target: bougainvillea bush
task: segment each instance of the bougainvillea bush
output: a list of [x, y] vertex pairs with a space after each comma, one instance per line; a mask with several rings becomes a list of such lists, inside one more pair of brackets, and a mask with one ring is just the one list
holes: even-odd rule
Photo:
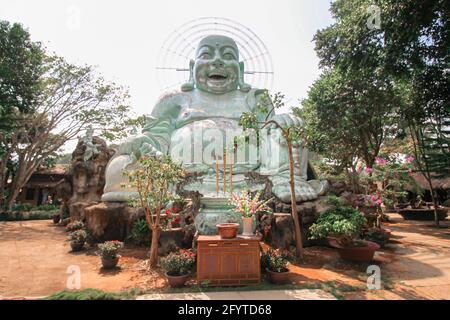
[[365, 188], [367, 197], [364, 205], [369, 206], [380, 206], [383, 204], [389, 207], [393, 207], [396, 203], [404, 202], [407, 195], [406, 187], [412, 188], [417, 193], [421, 195], [422, 191], [411, 174], [413, 173], [415, 160], [413, 156], [408, 156], [403, 160], [394, 155], [387, 155], [383, 157], [377, 157], [373, 167], [359, 168], [360, 176], [360, 182]]

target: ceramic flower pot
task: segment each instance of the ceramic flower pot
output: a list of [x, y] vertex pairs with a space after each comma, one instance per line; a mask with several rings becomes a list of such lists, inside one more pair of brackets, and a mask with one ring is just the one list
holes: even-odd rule
[[76, 252], [77, 251], [81, 251], [84, 245], [84, 242], [75, 242], [71, 241], [70, 244], [70, 245], [72, 249], [72, 251]]
[[345, 247], [341, 245], [334, 239], [330, 239], [329, 242], [330, 246], [336, 248], [339, 254], [342, 259], [357, 262], [372, 262], [375, 252], [380, 249], [380, 245], [374, 242], [370, 241], [365, 241], [367, 245], [365, 246], [359, 246]]
[[167, 273], [165, 273], [166, 276], [170, 287], [174, 288], [178, 288], [184, 286], [189, 277], [189, 274], [181, 275], [170, 275]]
[[102, 263], [102, 267], [105, 269], [112, 269], [116, 267], [118, 263], [119, 259], [119, 256], [115, 256], [117, 257], [102, 257], [101, 259]]
[[281, 272], [277, 272], [267, 269], [267, 270], [269, 277], [270, 282], [274, 283], [275, 284], [285, 284], [289, 282], [289, 277], [290, 273], [289, 270], [286, 269], [285, 271]]
[[253, 230], [253, 222], [254, 218], [252, 217], [244, 217], [242, 218], [243, 222], [243, 231], [242, 235], [245, 236], [250, 236], [254, 235]]
[[217, 224], [216, 227], [218, 228], [219, 234], [222, 239], [231, 239], [236, 238], [239, 226], [239, 224], [235, 223], [220, 223], [222, 224]]

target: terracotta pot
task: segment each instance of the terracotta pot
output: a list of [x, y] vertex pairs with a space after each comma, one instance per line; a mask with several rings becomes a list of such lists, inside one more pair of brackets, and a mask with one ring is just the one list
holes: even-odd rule
[[116, 267], [118, 263], [119, 259], [119, 256], [117, 256], [113, 258], [109, 257], [102, 257], [101, 259], [103, 268], [106, 269], [112, 269]]
[[242, 235], [245, 236], [252, 236], [254, 235], [253, 230], [253, 224], [254, 218], [252, 217], [243, 217], [243, 231]]
[[289, 270], [287, 270], [283, 272], [275, 272], [268, 269], [267, 270], [269, 277], [270, 282], [274, 283], [275, 284], [285, 284], [289, 282], [289, 277], [290, 273]]
[[72, 249], [72, 251], [81, 251], [84, 245], [84, 242], [70, 242], [70, 245]]
[[222, 239], [231, 239], [236, 238], [238, 229], [239, 228], [239, 224], [235, 223], [220, 223], [222, 224], [217, 224], [216, 227], [218, 228], [219, 234]]
[[330, 239], [329, 242], [330, 246], [336, 248], [339, 254], [342, 259], [351, 261], [360, 262], [372, 262], [375, 252], [380, 249], [380, 245], [374, 242], [370, 241], [364, 241], [368, 245], [366, 246], [344, 247], [339, 244], [335, 239]]
[[170, 287], [175, 288], [181, 287], [184, 286], [190, 275], [188, 274], [176, 276], [170, 275], [167, 273], [165, 273], [166, 276], [168, 280]]

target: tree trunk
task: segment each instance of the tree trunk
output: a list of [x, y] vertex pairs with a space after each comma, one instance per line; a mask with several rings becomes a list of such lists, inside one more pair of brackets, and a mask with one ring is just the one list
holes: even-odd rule
[[429, 184], [432, 200], [434, 207], [434, 215], [435, 225], [438, 229], [440, 225], [438, 213], [438, 209], [437, 196], [436, 198], [434, 187], [432, 186], [432, 182], [431, 177], [430, 175], [430, 179], [427, 179], [428, 184]]
[[292, 143], [289, 137], [285, 136], [287, 142], [289, 158], [290, 168], [290, 178], [291, 200], [291, 212], [294, 222], [295, 231], [296, 251], [296, 256], [298, 261], [303, 260], [303, 246], [302, 241], [301, 224], [296, 204], [295, 191], [294, 168], [294, 163], [292, 147]]
[[150, 251], [150, 268], [153, 268], [157, 266], [158, 260], [158, 247], [160, 231], [159, 225], [155, 227], [152, 227], [152, 235]]

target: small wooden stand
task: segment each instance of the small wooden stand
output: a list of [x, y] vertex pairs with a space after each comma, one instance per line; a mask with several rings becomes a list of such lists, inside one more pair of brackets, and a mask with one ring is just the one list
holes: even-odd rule
[[261, 276], [260, 257], [260, 247], [259, 245], [260, 237], [256, 236], [249, 237], [240, 235], [236, 238], [232, 239], [222, 239], [217, 235], [210, 236], [200, 235], [197, 240], [197, 280], [200, 285], [204, 284], [220, 286], [236, 286], [254, 284], [260, 283]]

